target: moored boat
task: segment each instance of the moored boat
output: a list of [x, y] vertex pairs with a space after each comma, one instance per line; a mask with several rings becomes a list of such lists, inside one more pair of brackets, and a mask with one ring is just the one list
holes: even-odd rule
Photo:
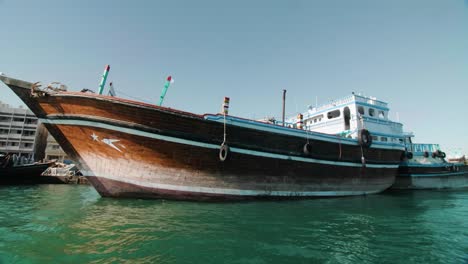
[[314, 132], [301, 128], [295, 128], [240, 118], [222, 114], [210, 114], [200, 115], [125, 99], [80, 92], [70, 92], [63, 89], [40, 89], [37, 84], [0, 75], [0, 80], [10, 87], [38, 117], [72, 160], [76, 161], [80, 170], [102, 196], [121, 197], [160, 198], [190, 200], [234, 200], [260, 198], [283, 198], [356, 195], [378, 193], [388, 188], [394, 183], [404, 146], [398, 143], [386, 143], [372, 144], [366, 129], [357, 130], [358, 138], [350, 138]]
[[410, 139], [407, 139], [407, 152], [400, 165], [399, 172], [394, 185], [391, 187], [394, 189], [449, 189], [468, 188], [468, 166], [460, 162], [454, 162], [452, 163], [447, 161], [445, 152], [443, 152], [438, 144], [418, 144], [412, 143]]
[[0, 153], [0, 185], [7, 185], [30, 184], [46, 183], [45, 179], [41, 177], [41, 173], [45, 171], [48, 167], [54, 164], [53, 162], [45, 162], [25, 163], [17, 160], [21, 159], [13, 155]]
[[87, 184], [86, 178], [82, 176], [81, 172], [77, 169], [75, 164], [66, 164], [57, 162], [52, 166], [51, 166], [44, 171], [41, 175], [42, 178], [47, 179], [52, 183], [71, 184]]

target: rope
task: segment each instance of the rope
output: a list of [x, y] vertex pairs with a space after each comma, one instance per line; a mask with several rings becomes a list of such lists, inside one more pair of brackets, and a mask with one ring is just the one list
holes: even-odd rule
[[227, 136], [226, 131], [226, 113], [227, 112], [223, 111], [224, 121], [224, 128], [223, 141], [222, 145], [224, 145], [226, 141], [226, 134]]
[[133, 99], [143, 102], [151, 104], [154, 104], [154, 102], [149, 101], [136, 97], [129, 95], [125, 93], [120, 90], [114, 89], [114, 90], [120, 94], [121, 94], [132, 99]]
[[342, 157], [342, 152], [341, 137], [339, 136], [338, 135], [339, 139], [339, 157], [340, 161]]
[[363, 154], [363, 150], [362, 145], [360, 146], [361, 152], [361, 161], [364, 168], [365, 165], [365, 158]]

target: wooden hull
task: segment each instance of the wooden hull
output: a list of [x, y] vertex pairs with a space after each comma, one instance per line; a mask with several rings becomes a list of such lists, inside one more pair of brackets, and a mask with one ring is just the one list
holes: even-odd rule
[[421, 165], [404, 165], [400, 166], [399, 173], [392, 188], [393, 189], [453, 189], [468, 188], [468, 166], [460, 164], [441, 163], [436, 165], [429, 165], [425, 166]]
[[[131, 135], [120, 132], [101, 129], [80, 127], [80, 134], [74, 126], [58, 126], [68, 137], [69, 141], [80, 155], [81, 161], [90, 169], [82, 170], [101, 195], [121, 197], [161, 197], [179, 199], [202, 199], [219, 198], [224, 199], [237, 197], [239, 199], [267, 196], [289, 197], [294, 196], [329, 196], [367, 194], [379, 192], [389, 187], [393, 182], [396, 169], [378, 168], [364, 168], [360, 166], [340, 166], [251, 155], [231, 151], [227, 160], [222, 163], [218, 157], [218, 148], [209, 148], [177, 143]], [[88, 135], [93, 133], [100, 138], [116, 138], [120, 140], [116, 145], [122, 152], [111, 149], [104, 143], [96, 141], [84, 145], [78, 142], [90, 141]]]
[[[4, 81], [28, 106], [41, 120], [70, 158], [76, 161], [81, 171], [102, 196], [119, 197], [160, 198], [188, 200], [222, 200], [264, 198], [282, 198], [357, 195], [377, 193], [389, 188], [394, 182], [403, 148], [399, 147], [361, 148], [356, 141], [294, 129], [290, 129], [228, 116], [226, 127], [229, 152], [225, 161], [219, 159], [220, 146], [223, 142], [224, 126], [222, 116], [216, 115], [203, 116], [116, 98], [90, 94], [63, 92], [32, 98], [29, 88], [31, 84], [12, 79]], [[308, 141], [311, 148], [309, 155], [304, 153], [303, 148]], [[363, 155], [366, 163], [361, 163]]]

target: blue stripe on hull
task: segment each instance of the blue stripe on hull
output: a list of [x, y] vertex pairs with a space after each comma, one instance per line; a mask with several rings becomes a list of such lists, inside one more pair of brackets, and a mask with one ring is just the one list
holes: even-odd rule
[[[102, 123], [94, 121], [75, 120], [69, 119], [40, 119], [41, 122], [49, 124], [60, 125], [85, 126], [101, 128], [116, 131], [123, 132], [129, 134], [177, 143], [212, 149], [220, 149], [219, 145], [201, 142], [151, 133], [135, 129]], [[237, 148], [232, 147], [230, 151], [244, 154], [286, 160], [290, 160], [313, 163], [329, 165], [353, 167], [362, 167], [362, 163], [343, 162], [331, 161], [300, 157], [252, 150]], [[370, 168], [388, 168], [393, 169], [398, 167], [398, 164], [393, 165], [385, 164], [367, 164], [366, 166]]]

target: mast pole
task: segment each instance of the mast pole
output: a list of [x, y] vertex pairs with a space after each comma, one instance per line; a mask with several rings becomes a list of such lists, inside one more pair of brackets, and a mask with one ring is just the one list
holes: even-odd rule
[[108, 74], [109, 74], [110, 66], [111, 65], [106, 65], [105, 68], [99, 87], [99, 94], [101, 95], [104, 89], [104, 88]]
[[163, 101], [165, 97], [167, 91], [170, 86], [170, 84], [174, 82], [173, 78], [171, 77], [173, 76], [168, 76], [164, 85], [164, 87], [160, 96], [160, 100], [158, 104], [160, 106], [162, 106]]
[[286, 93], [286, 89], [283, 89], [283, 97], [282, 112], [282, 125], [285, 126], [285, 109]]

